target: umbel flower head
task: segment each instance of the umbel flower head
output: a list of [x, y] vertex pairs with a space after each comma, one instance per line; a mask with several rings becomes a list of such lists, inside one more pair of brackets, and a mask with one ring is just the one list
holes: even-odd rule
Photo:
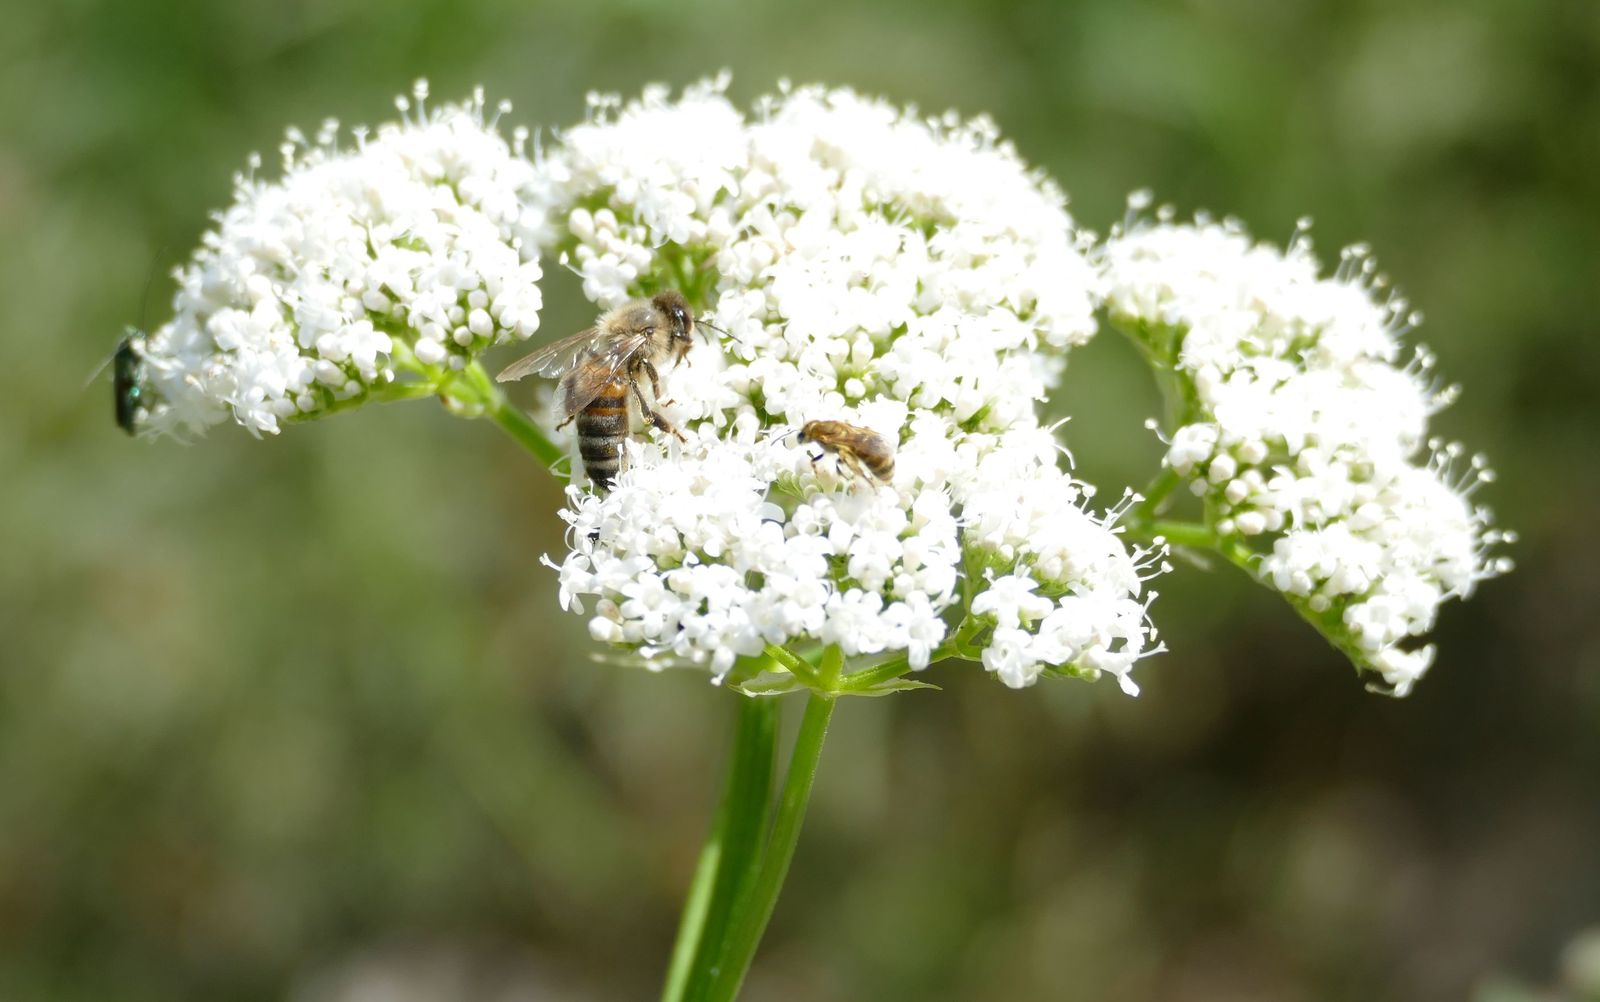
[[[1483, 461], [1427, 436], [1426, 420], [1452, 396], [1434, 385], [1425, 351], [1402, 363], [1401, 338], [1413, 321], [1358, 249], [1325, 278], [1302, 231], [1286, 250], [1255, 243], [1234, 223], [1135, 220], [1100, 245], [1076, 228], [1058, 188], [1024, 164], [986, 118], [926, 117], [846, 90], [783, 87], [745, 112], [728, 101], [724, 77], [672, 95], [654, 86], [634, 101], [592, 96], [589, 118], [528, 159], [523, 129], [504, 139], [481, 98], [429, 110], [424, 83], [399, 104], [403, 119], [340, 143], [332, 121], [310, 142], [291, 130], [280, 180], [238, 177], [234, 201], [178, 276], [174, 319], [117, 352], [118, 422], [140, 432], [194, 433], [231, 418], [256, 433], [374, 400], [439, 394], [463, 413], [487, 413], [547, 462], [559, 451], [490, 385], [478, 361], [484, 350], [537, 330], [544, 256], [574, 272], [597, 311], [675, 289], [712, 338], [663, 373], [655, 429], [625, 437], [622, 469], [606, 490], [567, 489], [568, 551], [557, 560], [562, 606], [588, 617], [591, 635], [659, 665], [691, 662], [756, 693], [802, 684], [837, 691], [885, 691], [897, 674], [952, 656], [977, 661], [1013, 688], [1047, 675], [1111, 676], [1133, 693], [1132, 667], [1161, 648], [1148, 618], [1150, 578], [1168, 568], [1154, 516], [1172, 486], [1186, 482], [1203, 502], [1205, 525], [1184, 530], [1274, 588], [1354, 661], [1401, 694], [1429, 667], [1434, 648], [1420, 644], [1442, 604], [1510, 565], [1490, 552], [1508, 538], [1469, 497], [1491, 475]], [[1059, 381], [1069, 349], [1090, 339], [1102, 308], [1145, 349], [1174, 405], [1164, 472], [1147, 502], [1129, 492], [1107, 509], [1061, 465], [1062, 449], [1035, 406]], [[845, 422], [893, 448], [873, 474], [798, 433], [812, 421]], [[842, 656], [860, 670], [858, 690], [809, 672], [837, 670]], [[1130, 523], [1151, 543], [1126, 543]]]
[[1482, 457], [1465, 458], [1460, 446], [1427, 437], [1426, 420], [1455, 395], [1432, 381], [1432, 357], [1420, 347], [1402, 366], [1402, 337], [1420, 318], [1385, 287], [1364, 247], [1347, 250], [1335, 275], [1323, 278], [1304, 225], [1286, 251], [1253, 241], [1235, 221], [1174, 224], [1165, 210], [1158, 222], [1138, 219], [1108, 240], [1099, 255], [1111, 317], [1134, 336], [1169, 380], [1169, 394], [1181, 411], [1164, 464], [1191, 484], [1228, 554], [1283, 594], [1359, 666], [1376, 671], [1391, 690], [1404, 695], [1431, 663], [1435, 648], [1413, 642], [1432, 628], [1438, 608], [1446, 599], [1468, 596], [1479, 581], [1510, 569], [1510, 562], [1489, 552], [1511, 534], [1490, 529], [1491, 513], [1470, 500], [1474, 489], [1493, 477]]
[[234, 200], [187, 264], [178, 270], [173, 319], [132, 345], [139, 356], [141, 406], [133, 421], [140, 432], [197, 433], [230, 417], [255, 433], [279, 431], [281, 421], [301, 419], [439, 383], [493, 344], [528, 338], [538, 327], [541, 270], [525, 204], [533, 174], [518, 133], [509, 143], [486, 115], [481, 91], [468, 103], [428, 109], [426, 83], [418, 83], [411, 100], [398, 99], [404, 121], [355, 131], [341, 146], [337, 121], [327, 121], [311, 142], [292, 129], [282, 147], [283, 177], [272, 182], [256, 178], [257, 161], [235, 180]]
[[[688, 437], [682, 445], [665, 435], [630, 447], [628, 466], [608, 494], [569, 489], [570, 553], [559, 562], [563, 603], [590, 616], [591, 634], [658, 658], [708, 664], [716, 678], [769, 645], [833, 645], [852, 658], [900, 655], [915, 669], [952, 652], [974, 657], [1011, 687], [1029, 685], [1048, 669], [1089, 676], [1109, 671], [1134, 692], [1128, 671], [1153, 648], [1143, 583], [1161, 555], [1123, 545], [1112, 515], [1092, 511], [1089, 489], [1058, 467], [1058, 445], [1036, 418], [1035, 405], [1061, 374], [1064, 350], [1092, 336], [1096, 283], [1059, 190], [1023, 164], [987, 120], [931, 119], [843, 90], [801, 88], [760, 100], [748, 116], [724, 97], [725, 79], [691, 88], [678, 101], [654, 87], [636, 101], [592, 98], [592, 115], [536, 163], [545, 240], [581, 278], [588, 298], [605, 307], [666, 287], [678, 287], [730, 336], [720, 350], [701, 348], [670, 374], [665, 411]], [[850, 476], [800, 443], [794, 433], [810, 420], [843, 420], [881, 435], [898, 450], [891, 485]]]

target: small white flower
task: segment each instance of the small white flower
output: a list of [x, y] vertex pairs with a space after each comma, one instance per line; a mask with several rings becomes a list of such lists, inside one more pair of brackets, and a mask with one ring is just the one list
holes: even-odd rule
[[1053, 604], [1049, 599], [1036, 593], [1037, 583], [1024, 575], [1008, 574], [995, 579], [974, 601], [971, 608], [974, 614], [992, 616], [1001, 629], [1013, 630], [1030, 625], [1051, 611]]

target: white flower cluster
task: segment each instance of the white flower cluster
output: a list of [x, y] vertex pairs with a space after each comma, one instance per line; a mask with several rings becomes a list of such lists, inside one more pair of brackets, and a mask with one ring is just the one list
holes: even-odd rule
[[[970, 612], [964, 646], [1010, 686], [1028, 685], [1049, 667], [1091, 676], [1111, 671], [1133, 692], [1128, 670], [1154, 648], [1142, 581], [1160, 555], [1126, 548], [1107, 517], [1084, 511], [1088, 491], [1060, 469], [1054, 438], [1036, 422], [1035, 403], [1060, 374], [1063, 350], [1091, 337], [1097, 279], [1075, 238], [1061, 193], [1022, 164], [987, 121], [927, 120], [846, 90], [796, 89], [759, 102], [748, 118], [725, 99], [722, 80], [690, 89], [676, 102], [659, 88], [628, 104], [597, 98], [590, 118], [536, 161], [544, 238], [582, 278], [586, 296], [606, 307], [663, 287], [678, 287], [730, 337], [721, 349], [701, 345], [666, 376], [664, 410], [689, 436], [630, 443], [627, 467], [606, 495], [569, 490], [572, 552], [559, 563], [564, 604], [580, 611], [592, 595], [595, 637], [705, 664], [718, 676], [770, 644], [836, 643], [850, 656], [903, 651], [914, 669], [926, 665]], [[897, 446], [894, 481], [883, 486], [842, 475], [832, 458], [816, 464], [792, 432], [817, 419], [843, 420], [872, 430]]]
[[1375, 669], [1395, 692], [1406, 693], [1433, 660], [1433, 647], [1408, 645], [1431, 629], [1441, 602], [1470, 593], [1478, 581], [1506, 570], [1510, 563], [1487, 552], [1509, 535], [1489, 529], [1490, 513], [1469, 500], [1474, 487], [1492, 477], [1479, 456], [1457, 472], [1461, 449], [1426, 437], [1426, 419], [1453, 395], [1430, 383], [1431, 356], [1419, 349], [1410, 365], [1398, 366], [1402, 337], [1417, 320], [1399, 297], [1376, 295], [1383, 285], [1363, 247], [1347, 251], [1335, 276], [1322, 278], [1303, 226], [1286, 251], [1254, 242], [1236, 223], [1204, 219], [1176, 225], [1165, 212], [1158, 223], [1138, 222], [1112, 235], [1099, 254], [1110, 312], [1176, 379], [1183, 412], [1164, 461], [1204, 499], [1208, 520], [1227, 541], [1249, 548], [1261, 578], [1289, 597], [1360, 665]]
[[519, 135], [509, 144], [487, 119], [481, 92], [468, 104], [428, 111], [426, 83], [419, 83], [411, 101], [397, 101], [406, 121], [354, 133], [353, 149], [338, 148], [338, 123], [328, 120], [310, 144], [294, 129], [283, 146], [284, 177], [270, 184], [242, 174], [236, 179], [235, 198], [188, 264], [178, 271], [173, 320], [137, 342], [146, 404], [134, 419], [141, 432], [197, 432], [231, 417], [255, 433], [279, 431], [279, 423], [359, 402], [407, 373], [435, 381], [498, 342], [527, 338], [537, 329], [541, 298], [534, 227], [539, 221], [524, 205], [534, 175]]

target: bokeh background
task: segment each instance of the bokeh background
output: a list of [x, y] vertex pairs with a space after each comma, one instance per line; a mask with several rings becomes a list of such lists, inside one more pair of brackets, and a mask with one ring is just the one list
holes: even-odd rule
[[[1437, 428], [1491, 453], [1502, 478], [1482, 494], [1521, 535], [1518, 572], [1445, 611], [1439, 664], [1409, 700], [1376, 697], [1274, 597], [1232, 574], [1181, 566], [1155, 608], [1172, 652], [1142, 667], [1143, 697], [1067, 681], [1011, 693], [974, 670], [935, 670], [944, 691], [847, 704], [837, 715], [800, 853], [747, 994], [752, 1000], [1506, 1000], [1580, 995], [1583, 931], [1600, 923], [1600, 449], [1600, 4], [1569, 0], [1374, 0], [1336, 5], [1247, 0], [667, 2], [61, 0], [0, 1], [0, 999], [627, 1000], [653, 996], [718, 780], [732, 699], [692, 672], [653, 676], [594, 662], [581, 620], [560, 615], [541, 553], [561, 549], [557, 485], [493, 430], [422, 403], [365, 410], [259, 442], [232, 428], [192, 445], [132, 443], [113, 427], [107, 384], [85, 385], [125, 326], [164, 319], [173, 266], [190, 251], [250, 150], [274, 151], [284, 125], [381, 120], [416, 75], [450, 98], [481, 82], [529, 125], [575, 122], [586, 90], [686, 82], [728, 66], [743, 100], [787, 77], [854, 85], [932, 110], [990, 111], [1029, 159], [1062, 180], [1083, 223], [1103, 232], [1140, 185], [1181, 208], [1231, 213], [1278, 241], [1307, 213], [1323, 250], [1364, 239], [1429, 318], [1421, 333], [1466, 392]], [[1158, 447], [1139, 425], [1157, 403], [1130, 347], [1108, 334], [1075, 356], [1059, 409], [1082, 474], [1112, 490], [1146, 479]], [[578, 329], [589, 317], [569, 274], [552, 269], [546, 330]]]

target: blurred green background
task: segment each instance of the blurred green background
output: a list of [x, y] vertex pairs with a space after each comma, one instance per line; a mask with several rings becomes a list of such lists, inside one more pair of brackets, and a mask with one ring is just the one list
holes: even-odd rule
[[[1279, 241], [1308, 213], [1323, 251], [1364, 239], [1428, 318], [1421, 334], [1467, 393], [1436, 427], [1492, 454], [1502, 478], [1482, 494], [1521, 535], [1518, 572], [1445, 611], [1439, 664], [1409, 700], [1377, 698], [1274, 597], [1231, 575], [1185, 567], [1161, 582], [1156, 614], [1173, 651], [1141, 668], [1142, 697], [1070, 682], [1011, 693], [975, 671], [937, 670], [944, 691], [847, 704], [836, 717], [806, 834], [747, 996], [754, 1000], [1498, 1000], [1562, 982], [1561, 946], [1600, 918], [1600, 479], [1594, 442], [1600, 366], [1600, 4], [1578, 0], [1035, 2], [589, 3], [0, 1], [0, 470], [0, 999], [627, 1000], [653, 995], [718, 779], [731, 698], [691, 672], [656, 677], [594, 663], [581, 619], [560, 615], [541, 553], [561, 550], [557, 487], [493, 430], [418, 404], [371, 409], [258, 442], [229, 427], [193, 445], [130, 443], [113, 427], [106, 383], [82, 388], [125, 326], [163, 320], [171, 267], [190, 252], [250, 150], [273, 151], [285, 125], [382, 120], [416, 75], [447, 99], [482, 83], [527, 125], [575, 122], [586, 90], [684, 82], [729, 66], [741, 101], [790, 78], [848, 84], [928, 108], [992, 113], [1027, 158], [1062, 180], [1083, 223], [1103, 232], [1139, 185], [1180, 206], [1232, 213]], [[1077, 355], [1059, 401], [1082, 474], [1112, 490], [1144, 480], [1158, 451], [1139, 423], [1157, 404], [1129, 346], [1107, 335]], [[588, 317], [570, 275], [553, 270], [546, 330], [577, 329]]]

